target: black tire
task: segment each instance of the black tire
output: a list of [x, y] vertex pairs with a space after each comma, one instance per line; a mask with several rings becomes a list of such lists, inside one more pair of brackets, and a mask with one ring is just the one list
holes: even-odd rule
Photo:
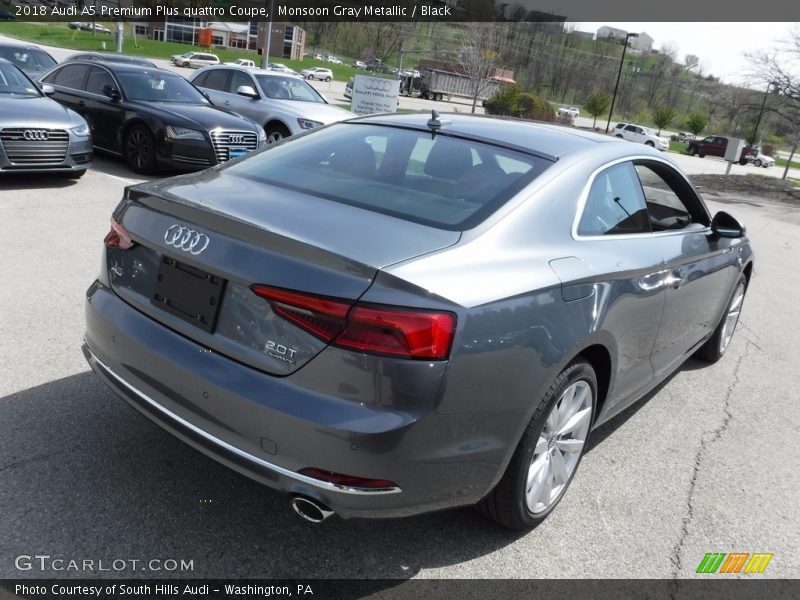
[[188, 61], [184, 61], [181, 66], [185, 68], [189, 68], [190, 67], [190, 63]]
[[645, 142], [645, 145], [650, 147], [654, 148], [654, 142], [650, 141], [646, 141], [648, 142]]
[[282, 124], [270, 124], [265, 130], [268, 144], [277, 142], [291, 135], [290, 131]]
[[740, 312], [746, 294], [747, 286], [747, 280], [745, 275], [741, 274], [734, 289], [734, 291], [716, 328], [711, 336], [700, 349], [696, 352], [696, 358], [712, 364], [718, 361], [725, 353], [729, 345], [732, 336], [738, 323], [738, 313], [729, 338], [724, 345], [721, 343], [725, 332], [725, 325], [729, 314], [738, 296], [738, 292], [741, 287], [742, 293], [741, 300], [737, 306]]
[[548, 418], [564, 392], [575, 383], [582, 381], [587, 383], [591, 391], [591, 413], [590, 424], [594, 420], [597, 398], [597, 378], [591, 365], [583, 359], [576, 359], [559, 374], [538, 401], [537, 407], [514, 453], [505, 472], [497, 485], [477, 506], [485, 516], [508, 528], [518, 530], [527, 530], [538, 526], [556, 507], [566, 491], [579, 465], [591, 432], [590, 426], [573, 468], [561, 490], [549, 506], [540, 513], [534, 514], [529, 510], [526, 501], [526, 489], [529, 471], [537, 443], [545, 428]]
[[687, 151], [690, 156], [694, 156], [697, 154], [697, 150], [696, 147], [690, 145]]
[[762, 165], [762, 161], [759, 159], [755, 159], [753, 164], [754, 164], [755, 167], [761, 167]]
[[739, 164], [743, 166], [746, 166], [748, 163], [747, 159], [743, 158], [739, 160]]
[[703, 158], [707, 155], [703, 152], [699, 152], [698, 155], [701, 158]]
[[154, 138], [148, 127], [141, 125], [134, 125], [127, 130], [124, 138], [123, 147], [123, 152], [126, 163], [134, 172], [142, 174], [153, 174], [156, 170], [156, 147]]
[[326, 77], [325, 80], [326, 82], [330, 82], [331, 81], [331, 77]]
[[443, 94], [441, 93], [435, 93], [434, 96], [434, 101], [439, 102], [441, 102], [443, 98]]

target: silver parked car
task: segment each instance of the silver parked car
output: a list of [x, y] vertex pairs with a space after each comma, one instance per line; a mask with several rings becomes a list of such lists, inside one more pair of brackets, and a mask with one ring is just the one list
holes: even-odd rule
[[88, 124], [80, 115], [48, 98], [46, 94], [53, 89], [46, 85], [43, 92], [18, 68], [4, 59], [0, 59], [0, 173], [15, 172], [19, 173], [52, 172], [71, 178], [81, 178], [93, 160], [92, 140]]
[[[594, 429], [658, 386], [691, 355], [714, 362], [729, 349], [754, 264], [745, 229], [725, 211], [711, 216], [697, 191], [670, 160], [652, 148], [559, 126], [464, 115], [379, 115], [335, 124], [199, 174], [130, 187], [114, 212], [100, 275], [87, 292], [84, 354], [95, 372], [129, 404], [182, 440], [239, 472], [291, 496], [295, 512], [319, 522], [335, 512], [345, 517], [394, 517], [474, 504], [504, 526], [521, 529], [537, 526], [557, 505], [573, 478]], [[641, 462], [633, 447], [624, 459]]]
[[180, 55], [173, 55], [171, 58], [172, 62], [177, 66], [189, 68], [200, 68], [211, 65], [215, 65], [220, 63], [219, 58], [214, 54], [199, 52], [187, 52]]
[[296, 77], [274, 71], [225, 65], [206, 68], [190, 77], [190, 81], [205, 92], [216, 105], [232, 110], [261, 124], [266, 131], [268, 143], [275, 142], [292, 135], [330, 123], [356, 117], [354, 113], [331, 105], [307, 82]]

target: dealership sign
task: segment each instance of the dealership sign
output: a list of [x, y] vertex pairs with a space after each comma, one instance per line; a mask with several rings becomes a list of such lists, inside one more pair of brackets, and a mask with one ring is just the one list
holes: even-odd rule
[[365, 115], [377, 113], [396, 112], [398, 101], [400, 80], [362, 75], [356, 75], [354, 79], [351, 104], [351, 111], [359, 115]]

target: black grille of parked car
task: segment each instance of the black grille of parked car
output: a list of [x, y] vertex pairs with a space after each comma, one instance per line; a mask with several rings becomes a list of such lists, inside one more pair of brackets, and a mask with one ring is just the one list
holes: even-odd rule
[[[215, 152], [218, 162], [223, 162], [236, 157], [235, 151], [243, 149], [247, 151], [251, 151], [256, 149], [258, 144], [258, 137], [255, 132], [241, 131], [231, 131], [217, 130], [210, 133]], [[235, 156], [230, 156], [233, 149]]]
[[38, 165], [64, 162], [69, 143], [69, 135], [67, 131], [58, 129], [32, 128], [5, 128], [0, 131], [0, 142], [10, 162], [16, 165]]

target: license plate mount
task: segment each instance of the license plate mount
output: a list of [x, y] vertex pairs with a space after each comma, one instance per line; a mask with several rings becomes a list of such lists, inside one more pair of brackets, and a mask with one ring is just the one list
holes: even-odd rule
[[151, 300], [152, 304], [208, 332], [213, 332], [217, 319], [226, 281], [222, 278], [167, 256], [162, 256]]

